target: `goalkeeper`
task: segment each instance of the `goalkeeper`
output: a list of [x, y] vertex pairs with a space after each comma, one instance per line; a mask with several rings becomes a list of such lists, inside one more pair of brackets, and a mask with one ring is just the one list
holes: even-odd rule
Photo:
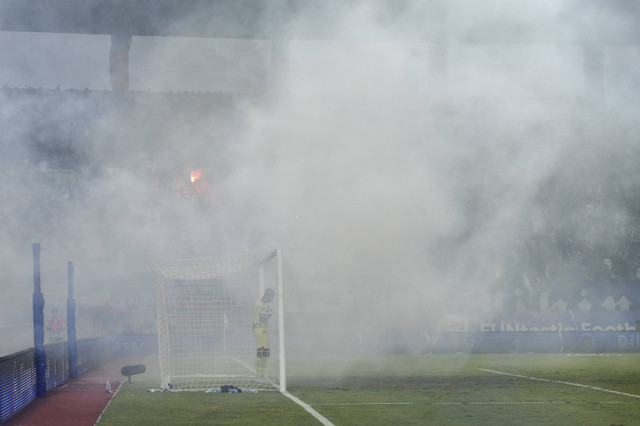
[[253, 330], [256, 341], [257, 352], [256, 363], [256, 373], [259, 378], [264, 378], [267, 368], [268, 359], [270, 356], [270, 352], [268, 336], [268, 322], [272, 314], [272, 310], [268, 305], [273, 299], [275, 295], [274, 289], [265, 289], [264, 295], [256, 302], [253, 323]]

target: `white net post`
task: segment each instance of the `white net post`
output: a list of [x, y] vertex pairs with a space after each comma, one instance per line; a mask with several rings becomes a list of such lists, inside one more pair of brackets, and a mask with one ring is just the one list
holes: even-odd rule
[[159, 364], [161, 375], [161, 387], [166, 390], [171, 382], [170, 372], [169, 339], [169, 329], [166, 312], [164, 285], [159, 285], [163, 280], [162, 276], [154, 271], [154, 281], [156, 285], [157, 303], [158, 339]]
[[[159, 364], [161, 372], [161, 387], [166, 390], [209, 390], [232, 385], [242, 389], [271, 390], [282, 389], [284, 383], [284, 321], [282, 263], [279, 250], [217, 258], [158, 261], [150, 264], [157, 290]], [[256, 349], [258, 337], [254, 336], [254, 324], [258, 308], [258, 300], [267, 288], [274, 290], [276, 297], [267, 303], [272, 314], [267, 320], [266, 333], [268, 337], [266, 361], [263, 350]], [[256, 373], [259, 365], [261, 374]]]
[[264, 265], [260, 265], [259, 270], [259, 282], [258, 297], [262, 296], [264, 294], [265, 288], [265, 280], [264, 269]]
[[285, 392], [286, 390], [286, 369], [285, 354], [284, 305], [283, 264], [282, 266], [282, 251], [280, 248], [276, 250], [277, 276], [278, 315], [279, 348], [279, 373], [280, 391]]

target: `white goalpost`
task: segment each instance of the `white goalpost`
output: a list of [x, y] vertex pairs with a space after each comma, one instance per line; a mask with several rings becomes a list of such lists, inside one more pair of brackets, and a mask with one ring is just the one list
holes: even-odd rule
[[[263, 252], [211, 258], [152, 261], [149, 266], [154, 276], [157, 298], [158, 341], [161, 389], [174, 391], [214, 391], [227, 386], [247, 391], [256, 390], [286, 390], [282, 264], [281, 249]], [[273, 290], [275, 298], [263, 297], [268, 289]]]

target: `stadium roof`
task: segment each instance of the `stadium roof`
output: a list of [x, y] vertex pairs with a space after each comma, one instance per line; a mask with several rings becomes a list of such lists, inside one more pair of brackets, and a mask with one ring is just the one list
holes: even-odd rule
[[[458, 42], [483, 44], [502, 43], [580, 44], [589, 43], [612, 45], [640, 45], [640, 0], [571, 0], [541, 3], [539, 9], [532, 9], [532, 0], [368, 0], [359, 2], [355, 0], [0, 0], [0, 31], [15, 31], [94, 34], [124, 34], [146, 36], [181, 36], [223, 38], [262, 38], [323, 39], [332, 38], [336, 24], [350, 5], [366, 4], [380, 25], [390, 27], [401, 23], [402, 33], [424, 40], [436, 39], [441, 40], [454, 39]], [[418, 16], [409, 11], [409, 4], [417, 4], [424, 13]], [[364, 37], [354, 27], [352, 33], [354, 38]]]

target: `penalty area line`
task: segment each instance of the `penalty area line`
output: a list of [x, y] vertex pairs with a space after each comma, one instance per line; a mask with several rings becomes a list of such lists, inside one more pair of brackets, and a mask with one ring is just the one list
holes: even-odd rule
[[326, 403], [314, 404], [314, 406], [356, 406], [377, 405], [410, 405], [414, 402], [363, 402], [361, 403]]
[[327, 419], [316, 411], [310, 406], [298, 398], [286, 391], [281, 391], [281, 395], [282, 394], [294, 402], [299, 405], [308, 412], [325, 426], [334, 426], [332, 422]]
[[610, 393], [640, 399], [640, 395], [617, 391], [599, 387], [563, 381], [547, 379], [521, 375], [510, 373], [487, 369], [480, 368], [479, 370], [496, 374], [526, 379], [546, 382], [566, 385], [578, 387]]

